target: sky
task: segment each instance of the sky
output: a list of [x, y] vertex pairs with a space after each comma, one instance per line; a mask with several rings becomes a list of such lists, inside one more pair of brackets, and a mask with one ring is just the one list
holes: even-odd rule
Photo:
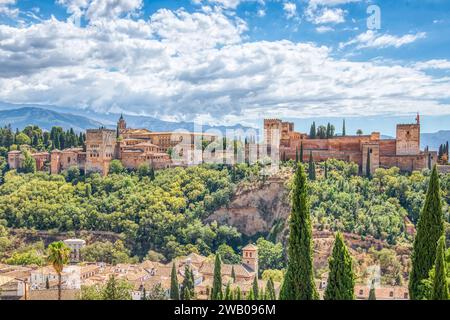
[[156, 0], [0, 0], [0, 101], [10, 103], [51, 105], [92, 110], [96, 111], [155, 116], [164, 120], [183, 121], [199, 120], [211, 124], [253, 124], [263, 118], [281, 118], [409, 116], [419, 112], [425, 116], [450, 116], [450, 1], [444, 0]]

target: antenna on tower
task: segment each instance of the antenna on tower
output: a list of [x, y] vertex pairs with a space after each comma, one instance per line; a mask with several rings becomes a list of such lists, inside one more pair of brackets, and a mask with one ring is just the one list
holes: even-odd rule
[[419, 126], [420, 124], [420, 115], [418, 111], [416, 118], [416, 122]]

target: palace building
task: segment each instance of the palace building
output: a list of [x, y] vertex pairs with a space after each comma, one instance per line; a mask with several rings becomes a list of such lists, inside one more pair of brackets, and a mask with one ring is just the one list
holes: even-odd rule
[[294, 124], [277, 119], [264, 119], [265, 141], [266, 145], [273, 144], [274, 135], [279, 136], [279, 154], [286, 159], [295, 159], [303, 147], [303, 162], [308, 162], [311, 153], [314, 161], [324, 161], [332, 158], [357, 163], [365, 175], [367, 170], [367, 161], [369, 160], [371, 173], [380, 168], [398, 167], [400, 170], [409, 172], [426, 168], [431, 168], [437, 161], [437, 153], [429, 151], [420, 151], [420, 116], [417, 114], [416, 123], [410, 124], [397, 124], [396, 139], [382, 139], [379, 132], [374, 132], [369, 135], [341, 136], [336, 136], [326, 139], [312, 138], [307, 134], [294, 131]]
[[[215, 135], [200, 133], [156, 132], [152, 132], [146, 129], [134, 129], [128, 128], [122, 115], [117, 123], [117, 130], [103, 128], [86, 130], [86, 148], [75, 148], [30, 154], [36, 161], [37, 171], [49, 170], [51, 174], [56, 174], [75, 166], [87, 173], [92, 172], [98, 172], [104, 175], [108, 174], [111, 161], [116, 159], [121, 161], [126, 169], [136, 169], [142, 164], [147, 164], [155, 169], [161, 169], [176, 165], [186, 165], [190, 161], [173, 162], [169, 154], [170, 149], [181, 144], [188, 149], [194, 149], [195, 138], [212, 142], [216, 139]], [[19, 169], [23, 166], [24, 154], [20, 151], [12, 151], [8, 153], [9, 169]]]

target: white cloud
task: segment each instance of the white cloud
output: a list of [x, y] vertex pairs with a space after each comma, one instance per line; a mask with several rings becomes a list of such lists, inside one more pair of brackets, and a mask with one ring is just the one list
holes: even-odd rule
[[15, 103], [33, 103], [92, 108], [98, 111], [119, 110], [180, 120], [199, 118], [220, 121], [261, 118], [266, 116], [289, 117], [316, 116], [320, 114], [349, 115], [402, 114], [415, 110], [425, 114], [450, 113], [450, 105], [443, 103], [450, 98], [450, 79], [433, 77], [416, 68], [378, 62], [354, 62], [335, 58], [330, 48], [309, 43], [298, 43], [290, 41], [263, 41], [245, 42], [246, 23], [235, 16], [226, 15], [220, 10], [191, 13], [184, 10], [173, 11], [161, 8], [147, 20], [120, 18], [112, 20], [107, 19], [81, 27], [54, 18], [31, 25], [15, 27], [0, 24], [0, 101]]
[[102, 18], [114, 19], [125, 15], [137, 13], [143, 6], [143, 0], [56, 0], [61, 5], [67, 7], [67, 12], [73, 15], [74, 17], [79, 18], [84, 15], [89, 20], [95, 20]]
[[429, 61], [419, 62], [414, 65], [415, 69], [422, 70], [432, 69], [441, 70], [450, 70], [450, 62], [449, 60], [441, 59], [434, 59]]
[[18, 8], [11, 8], [16, 4], [16, 0], [0, 0], [0, 15], [5, 15], [9, 17], [14, 18], [18, 16], [19, 12], [20, 12]]
[[258, 17], [264, 17], [266, 15], [266, 11], [263, 9], [259, 9], [257, 12]]
[[360, 2], [362, 0], [309, 0], [309, 4], [313, 6], [320, 6], [318, 5], [327, 6], [332, 6], [341, 5], [345, 4], [350, 3]]
[[368, 48], [382, 48], [393, 47], [398, 48], [405, 45], [412, 43], [418, 40], [426, 37], [426, 33], [422, 32], [414, 34], [409, 34], [401, 36], [397, 36], [386, 34], [380, 34], [377, 32], [372, 30], [368, 30], [368, 31], [359, 35], [353, 39], [345, 43], [340, 43], [340, 49], [352, 45], [356, 45], [357, 49]]
[[285, 12], [286, 17], [289, 19], [294, 17], [297, 16], [297, 8], [295, 3], [290, 2], [286, 2], [284, 3], [283, 4], [283, 9]]
[[344, 19], [345, 11], [339, 8], [335, 9], [324, 8], [324, 9], [311, 15], [310, 20], [312, 22], [315, 24], [324, 24], [331, 23], [336, 24], [345, 22], [345, 17]]
[[334, 28], [327, 26], [320, 26], [316, 28], [316, 31], [319, 33], [324, 33], [334, 31]]

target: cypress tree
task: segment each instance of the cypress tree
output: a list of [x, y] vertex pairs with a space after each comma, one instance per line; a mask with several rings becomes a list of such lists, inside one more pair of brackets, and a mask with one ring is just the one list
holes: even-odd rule
[[298, 149], [296, 146], [296, 161], [298, 164], [299, 160], [299, 156]]
[[254, 294], [253, 290], [250, 290], [247, 297], [247, 300], [255, 300]]
[[303, 161], [303, 156], [304, 152], [303, 147], [303, 142], [301, 142], [300, 150], [300, 154], [299, 157], [301, 164]]
[[182, 293], [183, 299], [181, 300], [191, 300], [191, 296], [190, 291], [188, 287], [184, 287]]
[[180, 300], [179, 287], [177, 277], [177, 273], [175, 265], [175, 263], [173, 263], [173, 265], [171, 275], [171, 282], [170, 299], [173, 300]]
[[315, 286], [314, 280], [312, 250], [313, 252], [312, 234], [312, 230], [309, 205], [307, 196], [308, 192], [307, 187], [307, 179], [302, 165], [299, 163], [294, 178], [294, 182], [292, 194], [292, 207], [290, 219], [290, 231], [288, 241], [288, 265], [283, 285], [281, 289], [280, 296], [280, 300], [310, 300], [317, 299], [318, 295]]
[[252, 287], [254, 299], [257, 300], [259, 299], [259, 290], [258, 285], [257, 276], [256, 273], [254, 278]]
[[370, 288], [369, 296], [368, 300], [376, 300], [375, 287], [375, 281], [372, 281], [371, 290]]
[[220, 254], [216, 253], [214, 269], [213, 287], [212, 290], [211, 299], [214, 300], [222, 300], [223, 298], [222, 286], [221, 267], [221, 261]]
[[228, 282], [226, 288], [225, 293], [224, 300], [232, 300], [232, 294], [231, 289], [230, 282]]
[[[185, 266], [184, 277], [182, 285], [183, 290], [181, 293], [181, 300], [190, 300], [194, 295], [194, 283], [193, 274], [190, 269], [187, 263]], [[188, 296], [186, 296], [186, 291], [188, 294]]]
[[444, 233], [444, 226], [442, 208], [439, 179], [436, 166], [434, 166], [431, 174], [425, 202], [417, 224], [417, 231], [413, 246], [412, 261], [412, 270], [410, 275], [409, 290], [410, 296], [412, 300], [421, 300], [425, 294], [420, 290], [421, 281], [428, 278], [430, 269], [433, 267], [436, 257], [437, 242]]
[[242, 296], [240, 287], [238, 287], [235, 289], [234, 300], [242, 300]]
[[310, 133], [310, 137], [311, 139], [315, 139], [316, 137], [316, 126], [314, 121], [312, 125], [311, 124]]
[[369, 147], [367, 153], [366, 170], [366, 177], [369, 179], [371, 179], [371, 171], [370, 154], [370, 149]]
[[236, 276], [234, 266], [232, 266], [231, 275], [232, 280], [233, 278], [233, 282], [237, 281], [236, 280]]
[[448, 300], [449, 296], [448, 285], [446, 275], [445, 247], [445, 236], [442, 236], [438, 242], [436, 255], [435, 266], [435, 271], [433, 284], [432, 291], [432, 300]]
[[352, 266], [352, 259], [344, 241], [342, 234], [338, 232], [336, 236], [332, 255], [329, 260], [329, 276], [324, 298], [326, 300], [354, 300], [354, 293], [355, 277]]
[[155, 172], [153, 166], [150, 168], [149, 176], [151, 181], [155, 180]]
[[267, 300], [276, 300], [276, 296], [273, 279], [271, 278], [268, 279], [266, 286], [266, 294]]
[[428, 169], [430, 170], [432, 169], [431, 165], [432, 167], [431, 157], [431, 153], [428, 153]]
[[328, 179], [328, 166], [327, 161], [325, 161], [325, 165], [324, 172], [325, 179]]
[[312, 181], [316, 180], [316, 175], [315, 164], [313, 160], [312, 151], [310, 151], [309, 164], [308, 169], [309, 175], [309, 179]]
[[343, 119], [343, 123], [342, 136], [346, 136], [346, 124], [345, 119]]

